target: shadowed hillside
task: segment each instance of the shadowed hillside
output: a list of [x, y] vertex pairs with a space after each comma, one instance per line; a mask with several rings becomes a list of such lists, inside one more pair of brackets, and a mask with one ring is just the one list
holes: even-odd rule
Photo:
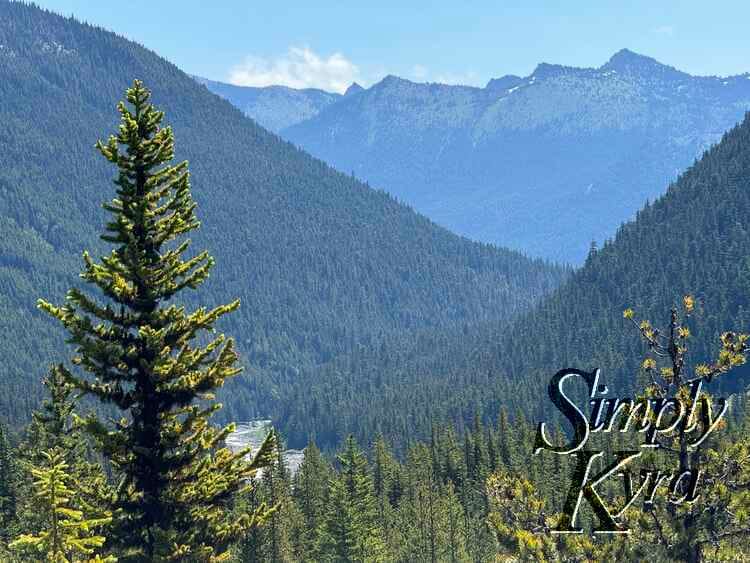
[[[590, 254], [584, 266], [540, 304], [512, 323], [489, 322], [462, 330], [426, 331], [411, 339], [394, 339], [378, 348], [366, 349], [309, 372], [292, 387], [294, 395], [307, 400], [288, 402], [296, 408], [277, 407], [281, 428], [299, 441], [312, 431], [321, 444], [335, 444], [350, 430], [362, 439], [381, 431], [402, 448], [411, 440], [429, 438], [432, 423], [451, 420], [461, 428], [477, 413], [494, 419], [502, 407], [536, 421], [552, 416], [546, 385], [557, 370], [568, 367], [590, 370], [598, 367], [613, 393], [623, 397], [632, 392], [644, 351], [636, 330], [623, 317], [623, 310], [632, 306], [639, 319], [650, 319], [656, 327], [668, 324], [664, 314], [687, 294], [695, 295], [698, 305], [691, 321], [690, 351], [695, 364], [715, 357], [719, 347], [719, 335], [726, 330], [750, 331], [750, 118], [743, 121], [676, 181], [662, 198], [641, 210], [635, 220], [621, 227], [615, 238]], [[725, 380], [721, 393], [734, 392], [741, 388], [741, 378]], [[736, 373], [742, 377], [749, 370], [745, 366]]]
[[[84, 248], [100, 254], [106, 247], [97, 239], [107, 215], [100, 205], [114, 195], [113, 171], [94, 150], [94, 142], [114, 132], [117, 122], [116, 104], [135, 77], [143, 80], [175, 131], [177, 159], [189, 159], [194, 193], [202, 226], [193, 248], [209, 248], [218, 263], [201, 297], [209, 305], [240, 296], [242, 309], [220, 328], [237, 337], [242, 359], [255, 369], [285, 377], [391, 332], [512, 317], [558, 284], [565, 272], [512, 252], [469, 242], [442, 229], [386, 195], [337, 172], [271, 134], [153, 52], [109, 32], [22, 3], [0, 3], [0, 195], [0, 356], [3, 360], [0, 414], [14, 421], [25, 419], [38, 402], [41, 377], [50, 362], [69, 357], [61, 332], [34, 308], [38, 296], [60, 303], [68, 286], [76, 281]], [[244, 388], [253, 379], [247, 376], [227, 397], [228, 416], [244, 419], [265, 414], [265, 405], [252, 404]]]

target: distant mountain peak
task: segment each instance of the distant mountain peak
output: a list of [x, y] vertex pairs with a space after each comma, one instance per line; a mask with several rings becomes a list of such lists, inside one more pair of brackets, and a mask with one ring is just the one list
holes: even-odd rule
[[613, 70], [618, 72], [639, 73], [668, 72], [678, 74], [684, 74], [672, 67], [659, 62], [655, 59], [644, 55], [639, 54], [628, 49], [624, 48], [613, 55], [601, 68], [601, 70]]
[[347, 89], [344, 94], [344, 96], [348, 96], [354, 94], [364, 91], [364, 88], [356, 82], [353, 82]]
[[503, 77], [491, 79], [484, 88], [491, 91], [501, 91], [508, 90], [519, 85], [523, 81], [522, 77], [515, 75], [504, 75]]
[[543, 62], [538, 64], [534, 71], [530, 76], [541, 80], [551, 77], [569, 73], [572, 71], [581, 70], [574, 67], [564, 66], [564, 65], [545, 63]]
[[399, 92], [406, 88], [416, 85], [411, 81], [392, 74], [389, 74], [384, 77], [378, 82], [372, 85], [366, 92], [382, 92], [390, 93]]
[[391, 85], [408, 83], [409, 81], [405, 79], [392, 74], [388, 74], [377, 84], [385, 86]]

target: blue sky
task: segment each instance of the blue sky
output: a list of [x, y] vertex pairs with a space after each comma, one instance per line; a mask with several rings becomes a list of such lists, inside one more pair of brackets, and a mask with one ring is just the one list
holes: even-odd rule
[[245, 0], [129, 0], [123, 3], [93, 0], [37, 0], [41, 6], [113, 30], [152, 49], [190, 73], [224, 81], [258, 86], [274, 83], [342, 90], [354, 79], [367, 86], [391, 73], [413, 80], [483, 85], [491, 78], [507, 74], [529, 75], [538, 62], [583, 66], [600, 66], [616, 51], [625, 47], [694, 74], [729, 75], [750, 71], [750, 35], [746, 29], [750, 18], [750, 3], [746, 0], [585, 0], [451, 1], [381, 0], [377, 2], [314, 0], [281, 2]]

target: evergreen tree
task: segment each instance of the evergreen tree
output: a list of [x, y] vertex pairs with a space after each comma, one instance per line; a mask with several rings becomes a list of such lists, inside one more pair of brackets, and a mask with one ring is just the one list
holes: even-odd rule
[[8, 533], [11, 524], [15, 518], [16, 514], [16, 477], [15, 462], [8, 438], [6, 427], [0, 422], [0, 543], [5, 543], [8, 539]]
[[348, 437], [343, 454], [338, 458], [342, 466], [342, 472], [350, 503], [353, 509], [355, 540], [353, 553], [355, 560], [368, 561], [377, 561], [381, 558], [384, 547], [382, 539], [382, 529], [379, 521], [373, 485], [366, 457], [358, 447], [352, 435]]
[[423, 444], [410, 449], [406, 467], [407, 491], [399, 505], [397, 530], [400, 536], [399, 560], [436, 562], [440, 559], [443, 548], [442, 526], [443, 520], [440, 508], [440, 494], [430, 461], [431, 453]]
[[[265, 534], [262, 526], [252, 526], [239, 541], [237, 545], [237, 560], [242, 563], [259, 562], [264, 561], [266, 551]], [[241, 494], [236, 506], [236, 513], [241, 514], [248, 511], [253, 512], [259, 508], [262, 504], [260, 486], [254, 486]]]
[[[698, 500], [688, 503], [676, 503], [662, 496], [643, 508], [643, 513], [632, 515], [641, 527], [641, 542], [650, 544], [652, 552], [660, 551], [691, 563], [703, 562], [711, 551], [717, 559], [729, 556], [743, 561], [750, 553], [747, 541], [750, 536], [750, 496], [747, 491], [750, 481], [750, 443], [741, 432], [736, 440], [727, 442], [716, 436], [691, 448], [689, 431], [680, 426], [657, 438], [657, 447], [653, 462], [658, 467], [666, 463], [673, 467], [676, 461], [678, 474], [688, 470], [703, 472], [702, 487]], [[727, 331], [721, 334], [719, 351], [713, 361], [697, 364], [690, 361], [690, 340], [695, 329], [689, 321], [694, 312], [696, 301], [692, 295], [684, 295], [681, 307], [672, 306], [667, 327], [657, 328], [648, 319], [637, 322], [633, 309], [626, 309], [622, 315], [634, 324], [648, 350], [642, 365], [642, 373], [648, 377], [641, 396], [684, 399], [690, 396], [690, 386], [699, 382], [707, 385], [716, 379], [726, 379], [737, 375], [736, 369], [746, 363], [750, 345], [750, 334]], [[711, 409], [709, 392], [703, 391], [695, 406], [702, 416]], [[688, 495], [688, 487], [682, 480], [674, 496]]]
[[169, 165], [174, 156], [174, 138], [171, 128], [161, 126], [164, 115], [149, 103], [150, 94], [138, 80], [126, 92], [127, 103], [117, 105], [122, 119], [117, 135], [96, 144], [103, 157], [118, 167], [117, 196], [104, 206], [113, 216], [102, 239], [116, 247], [98, 262], [84, 252], [85, 269], [80, 277], [99, 288], [106, 303], [78, 288], [69, 290], [66, 304], [58, 307], [40, 299], [39, 307], [63, 323], [77, 349], [72, 362], [90, 374], [86, 376], [64, 371], [65, 378], [75, 388], [121, 410], [123, 417], [110, 425], [91, 415], [86, 426], [119, 477], [112, 507], [114, 516], [113, 540], [125, 561], [159, 561], [178, 558], [207, 561], [224, 556], [230, 543], [267, 516], [265, 506], [234, 519], [229, 504], [260, 466], [265, 466], [273, 449], [272, 439], [267, 440], [251, 462], [246, 461], [247, 451], [233, 453], [220, 446], [233, 428], [215, 429], [208, 419], [221, 405], [212, 402], [214, 391], [240, 372], [232, 340], [220, 335], [209, 338], [218, 319], [239, 307], [238, 301], [212, 309], [200, 308], [188, 314], [183, 306], [169, 301], [186, 289], [196, 289], [207, 278], [214, 261], [206, 251], [184, 260], [190, 240], [177, 240], [199, 226], [191, 196], [187, 162]]
[[94, 553], [104, 545], [105, 537], [97, 534], [97, 531], [111, 522], [111, 516], [93, 518], [82, 511], [74, 508], [74, 497], [76, 493], [70, 484], [71, 476], [67, 471], [68, 465], [64, 460], [64, 453], [60, 449], [41, 452], [46, 461], [44, 466], [32, 468], [34, 480], [36, 507], [42, 514], [45, 524], [42, 530], [34, 534], [23, 534], [8, 545], [12, 549], [43, 557], [43, 561], [51, 563], [67, 563], [75, 561], [106, 562], [118, 561], [115, 557], [101, 558]]
[[28, 471], [23, 471], [18, 481], [19, 494], [17, 526], [23, 530], [39, 530], [45, 526], [45, 515], [39, 512], [34, 492], [36, 487], [32, 478], [34, 468], [48, 466], [48, 452], [57, 452], [67, 466], [65, 472], [70, 482], [75, 484], [75, 494], [71, 501], [73, 508], [94, 518], [108, 518], [106, 505], [110, 499], [111, 489], [99, 463], [92, 461], [88, 441], [81, 431], [75, 411], [76, 401], [74, 395], [75, 389], [67, 380], [68, 375], [62, 364], [52, 367], [43, 382], [50, 397], [43, 402], [41, 410], [32, 413], [32, 421], [27, 429], [25, 438], [19, 449], [19, 464]]
[[266, 528], [267, 534], [268, 556], [265, 560], [274, 563], [291, 562], [296, 560], [292, 537], [295, 526], [295, 521], [299, 513], [291, 498], [291, 485], [283, 454], [281, 441], [277, 438], [277, 452], [272, 465], [263, 472], [263, 489], [266, 494], [268, 504], [277, 507], [270, 516]]
[[254, 509], [265, 504], [273, 506], [265, 526], [253, 528], [246, 538], [241, 543], [241, 562], [246, 563], [264, 562], [275, 563], [286, 563], [299, 560], [299, 554], [302, 553], [301, 542], [297, 540], [302, 533], [303, 525], [301, 512], [292, 499], [289, 472], [285, 464], [281, 441], [277, 436], [275, 440], [276, 446], [276, 454], [270, 467], [264, 469], [262, 477], [253, 489], [249, 502]]
[[538, 561], [542, 562], [558, 560], [557, 545], [549, 530], [553, 525], [552, 519], [545, 511], [546, 503], [529, 480], [501, 469], [488, 478], [487, 487], [491, 505], [491, 510], [488, 518], [498, 539], [498, 551], [502, 556], [516, 558], [521, 561]]
[[339, 476], [331, 480], [329, 491], [329, 500], [324, 521], [319, 531], [317, 551], [319, 559], [323, 561], [345, 561], [372, 562], [382, 560], [386, 551], [382, 538], [382, 531], [378, 523], [376, 502], [366, 458], [353, 439], [350, 435], [345, 444], [343, 453], [337, 456], [342, 468]]
[[52, 367], [43, 382], [49, 397], [42, 402], [42, 408], [32, 413], [32, 422], [27, 429], [24, 449], [32, 453], [37, 453], [42, 460], [42, 451], [53, 449], [59, 449], [69, 454], [67, 461], [79, 455], [81, 450], [76, 448], [80, 443], [80, 437], [76, 431], [73, 418], [76, 402], [73, 396], [75, 389], [73, 385], [68, 382], [69, 375], [62, 363]]
[[355, 549], [355, 537], [353, 509], [343, 478], [337, 476], [330, 480], [328, 491], [328, 501], [324, 518], [317, 530], [314, 561], [338, 562], [350, 561]]
[[302, 545], [302, 552], [309, 554], [313, 554], [318, 530], [322, 524], [327, 504], [328, 484], [331, 474], [330, 466], [314, 443], [310, 441], [304, 451], [303, 458], [294, 479], [293, 496], [298, 507], [302, 514], [304, 523], [303, 530], [299, 539]]
[[390, 452], [385, 440], [382, 435], [376, 439], [373, 449], [373, 461], [372, 476], [374, 495], [376, 500], [378, 521], [383, 533], [384, 540], [389, 547], [392, 543], [393, 525], [393, 508], [392, 503], [394, 479], [398, 471], [398, 467]]
[[446, 547], [445, 560], [451, 563], [456, 563], [469, 560], [468, 554], [466, 550], [466, 538], [463, 532], [462, 523], [464, 518], [463, 509], [454, 490], [453, 484], [449, 482], [445, 487], [443, 495], [443, 501], [445, 509], [446, 521], [446, 528], [445, 533]]
[[477, 481], [483, 481], [486, 477], [488, 464], [486, 454], [484, 440], [484, 431], [479, 414], [475, 413], [472, 436], [473, 450], [472, 457], [473, 465], [470, 477]]
[[511, 456], [511, 452], [513, 447], [512, 441], [511, 428], [506, 408], [502, 408], [500, 412], [498, 423], [498, 439], [499, 455], [500, 461], [506, 469], [511, 469], [513, 466], [513, 461]]
[[[89, 489], [88, 497], [91, 502], [95, 502], [94, 497], [100, 496], [106, 485], [100, 465], [91, 460], [92, 455], [87, 438], [82, 431], [80, 418], [76, 413], [75, 387], [70, 382], [70, 375], [64, 365], [60, 364], [52, 367], [43, 382], [49, 396], [43, 403], [41, 410], [32, 412], [32, 421], [26, 431], [26, 436], [21, 448], [23, 460], [35, 464], [41, 464], [46, 460], [42, 452], [54, 449], [62, 452], [69, 467], [72, 477], [80, 486], [85, 484]], [[96, 496], [93, 491], [100, 491]]]

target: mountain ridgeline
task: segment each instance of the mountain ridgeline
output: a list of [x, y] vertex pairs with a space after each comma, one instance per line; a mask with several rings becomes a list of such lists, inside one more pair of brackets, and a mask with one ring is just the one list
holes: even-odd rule
[[[94, 202], [109, 200], [114, 190], [111, 174], [93, 151], [92, 143], [114, 129], [113, 106], [136, 75], [154, 90], [154, 102], [166, 111], [177, 138], [177, 157], [191, 160], [193, 190], [204, 226], [194, 240], [195, 248], [207, 247], [217, 256], [217, 266], [206, 290], [213, 304], [240, 296], [243, 308], [221, 328], [235, 335], [249, 374], [233, 385], [225, 411], [232, 420], [271, 417], [296, 448], [313, 435], [322, 447], [333, 448], [351, 430], [364, 442], [383, 431], [399, 449], [412, 440], [426, 437], [433, 422], [454, 422], [460, 426], [479, 412], [492, 419], [502, 405], [540, 416], [547, 406], [542, 386], [556, 369], [567, 365], [601, 367], [614, 384], [624, 388], [642, 350], [620, 314], [627, 305], [647, 316], [663, 311], [684, 293], [694, 293], [706, 309], [697, 319], [695, 352], [703, 356], [723, 328], [746, 328], [750, 262], [747, 258], [750, 162], [747, 122], [731, 131], [655, 203], [647, 206], [601, 249], [590, 252], [584, 266], [555, 291], [568, 272], [522, 255], [454, 236], [384, 194], [326, 166], [268, 132], [154, 53], [108, 32], [20, 4], [1, 2], [0, 55], [3, 130], [0, 134], [0, 302], [5, 382], [0, 411], [13, 422], [21, 421], [38, 402], [40, 376], [48, 362], [66, 356], [62, 336], [33, 306], [40, 295], [58, 301], [76, 275], [84, 247], [101, 254], [105, 247], [97, 238], [106, 215]], [[607, 72], [644, 71], [644, 59], [622, 53]], [[489, 85], [496, 89], [515, 89], [521, 79], [511, 78]], [[356, 99], [373, 90], [354, 90], [345, 98]], [[651, 72], [677, 73], [653, 62]]]
[[0, 417], [15, 423], [25, 420], [41, 398], [41, 377], [50, 363], [70, 356], [61, 334], [34, 306], [39, 296], [59, 303], [80, 270], [83, 249], [98, 257], [108, 248], [98, 237], [108, 216], [100, 205], [114, 196], [113, 174], [93, 148], [95, 141], [117, 130], [115, 105], [136, 77], [152, 90], [154, 104], [165, 111], [176, 136], [176, 159], [189, 159], [198, 216], [204, 226], [194, 237], [193, 249], [208, 248], [218, 261], [205, 288], [209, 306], [239, 297], [243, 306], [220, 329], [237, 337], [238, 350], [249, 370], [226, 396], [226, 412], [231, 419], [242, 420], [266, 415], [264, 403], [252, 403], [245, 389], [257, 371], [292, 380], [297, 372], [398, 331], [455, 326], [490, 320], [509, 321], [559, 284], [567, 272], [510, 251], [472, 242], [446, 231], [385, 194], [330, 168], [261, 127], [156, 54], [113, 33], [21, 3], [1, 1], [0, 6], [0, 214], [0, 355], [3, 359]]
[[[710, 141], [707, 129], [741, 116], [748, 77], [695, 79], [626, 50], [598, 70], [540, 66], [530, 78], [506, 76], [481, 89], [413, 84], [391, 77], [366, 91], [355, 84], [342, 96], [286, 89], [237, 89], [191, 77], [152, 52], [117, 35], [22, 3], [0, 0], [0, 542], [0, 561], [111, 562], [492, 561], [750, 561], [750, 392], [750, 112], [600, 247], [593, 243], [578, 270], [454, 234], [386, 193], [305, 153], [282, 136], [353, 109], [354, 129], [338, 121], [328, 133], [357, 151], [358, 135], [370, 134], [381, 166], [419, 191], [421, 174], [440, 190], [462, 176], [489, 182], [455, 215], [496, 204], [531, 228], [547, 228], [562, 257], [572, 254], [592, 215], [607, 203], [611, 217], [631, 182], [646, 192], [657, 171]], [[564, 454], [570, 411], [553, 408], [545, 392], [554, 373], [563, 367], [601, 371], [596, 391], [565, 384], [565, 396], [594, 417], [585, 455], [532, 455], [546, 449]], [[606, 194], [585, 207], [573, 195], [578, 172], [608, 179]], [[535, 189], [494, 200], [494, 180], [535, 180]], [[602, 411], [627, 423], [604, 430]], [[423, 158], [425, 147], [444, 160], [432, 168]], [[549, 441], [536, 435], [540, 419], [550, 422]], [[257, 114], [270, 132], [231, 104]], [[594, 396], [640, 399], [597, 403]]]
[[[310, 117], [280, 131], [280, 135], [341, 170], [350, 172], [389, 192], [447, 228], [474, 239], [519, 249], [533, 255], [579, 264], [586, 258], [592, 239], [600, 243], [613, 235], [621, 223], [632, 218], [645, 202], [664, 194], [664, 188], [750, 109], [750, 74], [728, 77], [696, 77], [624, 49], [599, 68], [577, 68], [541, 63], [528, 77], [508, 76], [492, 80], [484, 88], [416, 83], [390, 75], [368, 89], [338, 99]], [[254, 110], [238, 105], [252, 116]]]
[[331, 93], [318, 89], [295, 89], [283, 86], [257, 87], [241, 87], [214, 81], [195, 76], [195, 80], [204, 85], [212, 92], [226, 99], [265, 128], [276, 133], [290, 126], [298, 123], [316, 115], [326, 107], [341, 98], [341, 94]]
[[[690, 322], [689, 356], [694, 364], [713, 361], [720, 347], [719, 335], [726, 330], [750, 331], [750, 139], [750, 118], [746, 118], [679, 178], [660, 199], [641, 210], [635, 220], [621, 227], [614, 239], [591, 251], [583, 267], [537, 306], [510, 325], [490, 322], [460, 330], [424, 331], [410, 339], [400, 339], [344, 357], [307, 373], [284, 388], [297, 398], [285, 403], [294, 409], [273, 412], [289, 439], [301, 440], [312, 431], [320, 445], [330, 448], [352, 429], [362, 441], [380, 431], [402, 450], [413, 440], [429, 438], [434, 422], [451, 421], [462, 431], [475, 414], [494, 420], [502, 408], [532, 421], [549, 420], [555, 410], [547, 398], [546, 385], [557, 370], [570, 366], [589, 371], [598, 368], [613, 395], [625, 397], [637, 387], [640, 363], [646, 351], [634, 326], [622, 316], [625, 308], [633, 308], [639, 319], [650, 319], [658, 328], [667, 326], [669, 319], [664, 315], [687, 294], [694, 295], [698, 304]], [[737, 392], [746, 380], [748, 368], [741, 368], [717, 390], [723, 394]]]

